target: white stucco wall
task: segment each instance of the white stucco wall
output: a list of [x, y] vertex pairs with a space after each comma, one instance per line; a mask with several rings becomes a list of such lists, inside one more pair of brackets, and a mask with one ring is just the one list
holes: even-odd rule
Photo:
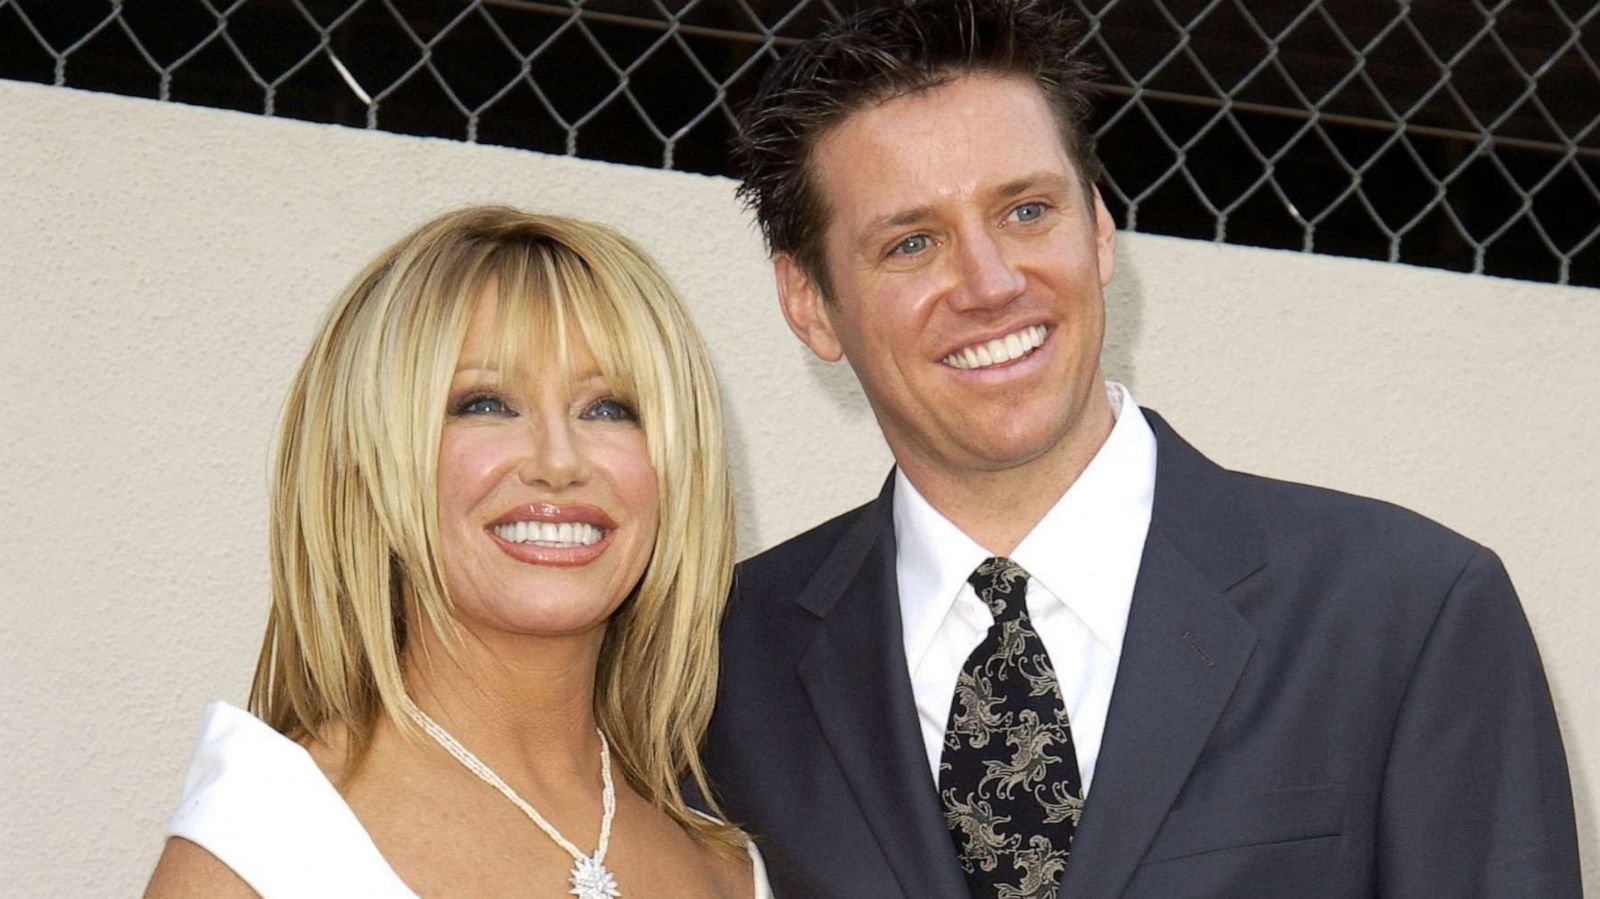
[[[0, 430], [0, 709], [0, 882], [9, 896], [111, 897], [137, 892], [154, 860], [203, 702], [245, 697], [265, 612], [265, 503], [271, 439], [282, 395], [322, 308], [365, 259], [427, 215], [468, 202], [492, 201], [595, 218], [618, 226], [655, 253], [691, 301], [715, 354], [729, 401], [746, 553], [768, 545], [874, 494], [889, 460], [848, 370], [813, 363], [780, 322], [758, 237], [733, 200], [729, 181], [0, 82], [0, 372], [5, 422]], [[1600, 631], [1589, 605], [1600, 579], [1600, 293], [1397, 266], [1124, 234], [1111, 302], [1107, 368], [1222, 464], [1395, 499], [1498, 549], [1517, 583], [1546, 660], [1568, 741], [1589, 883], [1600, 884], [1596, 833], [1600, 770]]]

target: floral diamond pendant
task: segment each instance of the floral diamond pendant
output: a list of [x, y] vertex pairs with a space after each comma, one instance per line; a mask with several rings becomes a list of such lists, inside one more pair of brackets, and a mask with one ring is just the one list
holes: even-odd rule
[[587, 857], [579, 860], [573, 867], [570, 877], [572, 887], [568, 892], [579, 899], [620, 899], [620, 891], [611, 872], [599, 861], [592, 857]]

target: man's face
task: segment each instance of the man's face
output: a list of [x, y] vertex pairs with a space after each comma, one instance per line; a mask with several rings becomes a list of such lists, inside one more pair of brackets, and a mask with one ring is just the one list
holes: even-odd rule
[[1012, 77], [964, 76], [937, 88], [867, 107], [826, 132], [813, 151], [813, 173], [831, 212], [825, 233], [825, 256], [833, 287], [833, 303], [824, 303], [813, 281], [787, 256], [777, 258], [780, 297], [791, 326], [820, 358], [848, 358], [900, 465], [918, 483], [1018, 468], [1056, 454], [1092, 454], [1110, 424], [1098, 365], [1104, 327], [1103, 288], [1113, 273], [1114, 226], [1097, 193], [1086, 196], [1044, 99], [1032, 82]]

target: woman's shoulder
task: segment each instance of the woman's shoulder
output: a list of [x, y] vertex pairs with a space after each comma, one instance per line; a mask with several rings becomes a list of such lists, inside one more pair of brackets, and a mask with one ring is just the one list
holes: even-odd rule
[[[355, 815], [306, 749], [245, 711], [223, 702], [209, 704], [185, 777], [184, 796], [166, 826], [167, 835], [193, 844], [220, 862], [261, 895], [412, 895], [390, 868]], [[188, 853], [177, 840], [171, 840], [168, 851]]]
[[258, 895], [241, 877], [214, 855], [199, 845], [179, 837], [171, 837], [167, 841], [144, 893], [145, 899], [243, 899]]

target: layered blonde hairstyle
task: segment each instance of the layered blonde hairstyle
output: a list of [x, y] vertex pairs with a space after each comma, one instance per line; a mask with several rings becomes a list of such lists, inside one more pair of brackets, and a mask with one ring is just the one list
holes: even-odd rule
[[302, 739], [336, 723], [347, 729], [349, 753], [359, 763], [382, 715], [413, 736], [402, 679], [410, 627], [429, 627], [448, 650], [462, 639], [443, 577], [436, 492], [438, 452], [451, 381], [474, 307], [489, 290], [496, 296], [503, 370], [527, 367], [538, 352], [565, 355], [568, 333], [582, 334], [611, 390], [638, 413], [659, 485], [659, 531], [641, 582], [608, 622], [596, 675], [595, 712], [627, 780], [636, 790], [704, 841], [734, 845], [738, 835], [689, 811], [679, 785], [687, 777], [709, 798], [697, 752], [711, 713], [718, 672], [717, 629], [731, 576], [734, 549], [733, 501], [719, 396], [707, 352], [673, 287], [643, 251], [610, 230], [582, 221], [479, 206], [445, 214], [421, 226], [380, 255], [339, 295], [292, 384], [279, 437], [271, 523], [272, 607], [251, 693], [250, 710], [282, 733]]

